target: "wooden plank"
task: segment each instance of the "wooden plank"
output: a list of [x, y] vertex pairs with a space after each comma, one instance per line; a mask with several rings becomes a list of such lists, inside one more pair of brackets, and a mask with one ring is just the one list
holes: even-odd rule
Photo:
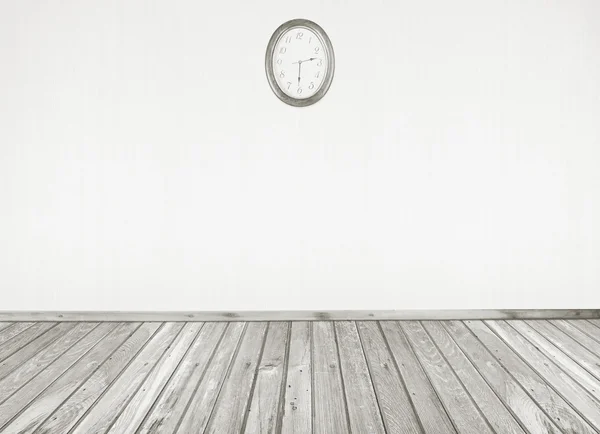
[[0, 349], [4, 343], [10, 340], [28, 328], [29, 328], [35, 324], [34, 322], [22, 322], [18, 323], [14, 323], [13, 324], [0, 331]]
[[255, 382], [254, 392], [252, 396], [244, 432], [267, 434], [277, 432], [280, 403], [284, 377], [290, 322], [272, 322], [269, 326], [267, 335]]
[[600, 380], [600, 358], [584, 347], [561, 330], [552, 325], [546, 321], [527, 321], [528, 324], [575, 361], [597, 379]]
[[[194, 432], [201, 432], [205, 429], [222, 386], [234, 360], [249, 326], [247, 323], [230, 323], [222, 340], [215, 351], [214, 356], [208, 365], [205, 374], [201, 377], [196, 389], [186, 409], [177, 432], [181, 433]], [[256, 330], [254, 327], [251, 332], [256, 334]], [[171, 431], [161, 430], [160, 432], [173, 432]]]
[[339, 321], [334, 323], [340, 361], [340, 368], [345, 387], [345, 391], [350, 425], [352, 432], [384, 433], [385, 431], [377, 399], [363, 350], [356, 323], [352, 321]]
[[[222, 433], [237, 434], [243, 431], [244, 420], [247, 412], [258, 365], [263, 347], [268, 324], [259, 322], [249, 324], [239, 350], [222, 386], [207, 426], [204, 432], [220, 434]], [[198, 426], [193, 429], [198, 431]]]
[[283, 404], [282, 433], [293, 434], [299, 434], [312, 433], [312, 415], [311, 358], [311, 326], [309, 322], [292, 322], [290, 339], [287, 375], [284, 400]]
[[[83, 432], [88, 433], [103, 432], [109, 427], [103, 426], [96, 430], [95, 422], [101, 425], [105, 422], [109, 423], [113, 420], [109, 414], [102, 411], [114, 404], [114, 409], [117, 413], [125, 400], [135, 390], [155, 361], [158, 353], [162, 354], [165, 348], [155, 349], [160, 345], [167, 346], [181, 328], [181, 324], [176, 329], [160, 323], [145, 323], [72, 394], [38, 426], [35, 433], [44, 434], [51, 434], [61, 432]], [[145, 369], [138, 377], [139, 366], [146, 363]], [[148, 361], [144, 361], [144, 356], [148, 356]], [[156, 351], [143, 351], [149, 348]], [[135, 368], [127, 369], [133, 366], [135, 361]], [[140, 358], [135, 357], [140, 354]]]
[[564, 320], [554, 320], [549, 322], [556, 327], [569, 336], [595, 355], [597, 360], [600, 358], [600, 343], [598, 341], [569, 322]]
[[455, 426], [458, 432], [469, 434], [492, 433], [492, 430], [467, 392], [456, 375], [438, 350], [421, 325], [417, 322], [404, 322], [400, 324], [408, 339], [429, 380], [433, 386]]
[[[204, 323], [186, 323], [181, 332], [169, 347], [162, 358], [158, 361], [156, 365], [138, 389], [137, 393], [134, 395], [115, 422], [106, 432], [118, 433], [135, 432], [152, 406], [154, 402], [178, 366], [203, 327]], [[145, 360], [149, 360], [145, 354], [140, 354], [137, 359], [146, 356]], [[109, 397], [108, 392], [103, 399], [105, 402]], [[118, 384], [116, 382], [113, 388], [117, 388]], [[155, 341], [160, 337], [156, 336]], [[131, 365], [129, 369], [134, 369]], [[122, 379], [127, 375], [123, 375]]]
[[461, 321], [451, 321], [442, 323], [452, 338], [505, 405], [520, 422], [523, 427], [531, 434], [557, 434], [562, 432], [537, 404], [502, 366], [498, 362], [492, 354], [470, 331]]
[[231, 347], [231, 354], [235, 348], [243, 328], [243, 323], [219, 323], [211, 322], [204, 325], [197, 338], [191, 346], [189, 351], [150, 411], [137, 432], [141, 434], [174, 433], [185, 410], [210, 361], [213, 354], [222, 343], [221, 349]]
[[590, 434], [595, 431], [545, 380], [534, 370], [529, 366], [484, 323], [479, 321], [466, 321], [466, 325], [481, 342], [495, 355], [497, 360], [503, 365], [545, 412], [548, 416], [554, 420], [555, 424], [565, 432], [575, 432], [579, 434]]
[[[123, 368], [119, 370], [119, 374], [85, 415], [79, 419], [78, 424], [70, 432], [75, 434], [100, 433], [106, 432], [135, 395], [140, 387], [154, 370], [157, 364], [172, 347], [184, 327], [184, 323], [166, 323], [155, 333], [141, 349], [137, 351], [129, 363]], [[62, 419], [60, 423], [49, 423], [40, 427], [39, 432], [49, 434], [63, 431], [64, 425], [61, 408], [53, 416], [58, 420]], [[81, 401], [78, 397], [79, 390], [73, 397], [73, 402], [77, 403]]]
[[[491, 321], [485, 323], [507, 344], [559, 394], [586, 422], [596, 428], [600, 430], [600, 402], [596, 401], [592, 396], [549, 358], [504, 321]], [[576, 426], [572, 428], [577, 432], [582, 432]], [[561, 419], [565, 418], [564, 413]]]
[[511, 321], [507, 323], [526, 338], [549, 358], [551, 359], [574, 379], [583, 387], [594, 396], [600, 398], [600, 381], [594, 377], [571, 358], [549, 341], [543, 336], [523, 321]]
[[312, 351], [313, 369], [312, 373], [313, 413], [313, 433], [318, 434], [334, 433], [341, 434], [350, 432], [345, 396], [339, 364], [339, 359], [334, 331], [333, 322], [314, 322], [312, 326], [312, 337], [313, 347]]
[[371, 321], [364, 321], [357, 324], [367, 361], [369, 370], [372, 375], [372, 380], [383, 418], [386, 432], [389, 434], [394, 433], [402, 434], [407, 433], [421, 433], [422, 429], [400, 373], [395, 368], [394, 362], [378, 323]]
[[49, 345], [50, 345], [63, 334], [67, 332], [74, 327], [74, 323], [61, 323], [53, 327], [42, 333], [5, 359], [0, 364], [0, 379], [2, 379], [11, 373], [15, 369], [28, 361], [36, 354], [43, 350]]
[[[31, 433], [83, 383], [87, 380], [106, 359], [110, 358], [119, 347], [125, 341], [141, 326], [137, 323], [125, 323], [119, 325], [74, 364], [47, 388], [16, 417], [10, 422], [6, 428], [8, 432], [16, 432], [20, 434]], [[14, 394], [10, 401], [15, 400], [18, 394]], [[139, 340], [138, 334], [134, 340]]]
[[432, 322], [431, 321], [421, 323], [425, 329], [463, 384], [468, 393], [471, 395], [495, 432], [510, 434], [522, 434], [524, 431], [513, 416], [479, 373], [473, 365], [448, 334], [448, 333], [439, 322]]
[[600, 343], [600, 329], [589, 322], [584, 320], [569, 320], [568, 322], [583, 332], [596, 341]]
[[380, 324], [394, 359], [396, 366], [404, 380], [411, 399], [424, 430], [427, 433], [457, 433], [440, 400], [419, 363], [406, 338], [398, 322], [382, 321]]
[[0, 331], [1, 331], [6, 328], [13, 325], [15, 323], [11, 322], [0, 322]]
[[56, 323], [37, 323], [32, 326], [27, 328], [23, 331], [1, 345], [0, 346], [0, 362], [3, 361], [18, 351], [30, 342], [47, 331], [56, 326]]
[[20, 366], [0, 381], [0, 403], [4, 402], [7, 398], [29, 381], [35, 377], [76, 343], [84, 337], [96, 327], [99, 323], [77, 323], [50, 345], [33, 357], [22, 361]]
[[33, 400], [43, 392], [56, 380], [60, 377], [81, 358], [96, 345], [110, 332], [115, 329], [116, 324], [108, 323], [103, 323], [52, 363], [38, 375], [29, 381], [0, 404], [0, 428], [17, 415], [21, 410], [26, 408]]
[[125, 322], [129, 321], [146, 322], [184, 322], [199, 321], [203, 322], [224, 321], [314, 321], [337, 320], [356, 321], [379, 320], [439, 320], [486, 319], [587, 319], [600, 318], [600, 309], [508, 309], [503, 310], [485, 309], [473, 310], [357, 310], [301, 311], [147, 311], [6, 311], [0, 311], [0, 321], [84, 321], [93, 322], [112, 321]]

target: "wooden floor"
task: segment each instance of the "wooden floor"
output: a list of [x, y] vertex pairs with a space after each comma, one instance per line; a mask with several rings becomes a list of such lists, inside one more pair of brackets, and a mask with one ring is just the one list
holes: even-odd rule
[[7, 433], [253, 433], [442, 433], [600, 433], [600, 320], [508, 321], [446, 321], [402, 322], [386, 321], [286, 322], [94, 323], [78, 322], [0, 323], [0, 432]]

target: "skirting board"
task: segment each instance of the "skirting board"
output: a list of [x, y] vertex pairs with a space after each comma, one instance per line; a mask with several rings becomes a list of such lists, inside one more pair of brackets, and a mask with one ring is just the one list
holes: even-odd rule
[[515, 319], [589, 319], [600, 318], [600, 309], [553, 309], [487, 310], [380, 310], [364, 311], [354, 310], [320, 311], [198, 311], [194, 312], [176, 311], [167, 312], [155, 311], [66, 311], [62, 312], [54, 311], [0, 311], [0, 322], [23, 321], [89, 321], [93, 322], [164, 321], [182, 322], [203, 321], [301, 321], [346, 320], [450, 320]]

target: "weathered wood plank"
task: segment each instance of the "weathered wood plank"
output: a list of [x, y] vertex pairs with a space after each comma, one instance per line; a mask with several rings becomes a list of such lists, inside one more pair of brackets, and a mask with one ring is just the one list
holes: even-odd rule
[[381, 322], [381, 327], [395, 361], [396, 366], [404, 380], [420, 421], [426, 433], [457, 433], [440, 400], [419, 363], [406, 338], [398, 322]]
[[[485, 323], [528, 364], [533, 369], [569, 404], [576, 410], [577, 414], [585, 419], [593, 427], [600, 429], [600, 403], [594, 399], [582, 387], [532, 344], [504, 321], [491, 321]], [[574, 425], [573, 429], [578, 432], [578, 427]]]
[[256, 433], [267, 434], [277, 432], [278, 416], [280, 408], [280, 402], [284, 376], [290, 323], [286, 322], [271, 322], [269, 326], [262, 356], [258, 368], [254, 392], [252, 396], [244, 432], [251, 434]]
[[421, 433], [422, 429], [407, 391], [399, 372], [396, 368], [384, 337], [377, 322], [367, 321], [357, 323], [369, 369], [372, 374], [372, 379], [384, 422], [385, 429], [388, 434]]
[[312, 378], [313, 408], [313, 432], [317, 434], [336, 433], [342, 434], [350, 432], [342, 380], [334, 331], [333, 322], [314, 322], [312, 326], [313, 351], [312, 355], [313, 365]]
[[518, 419], [524, 428], [532, 434], [557, 434], [562, 432], [554, 423], [540, 408], [537, 404], [499, 363], [492, 354], [470, 331], [461, 321], [451, 321], [442, 323], [452, 338], [477, 369], [497, 395]]
[[33, 357], [21, 361], [19, 367], [12, 372], [0, 381], [0, 403], [4, 402], [6, 399], [26, 383], [34, 378], [48, 366], [58, 358], [77, 342], [98, 326], [98, 323], [77, 323], [69, 330], [48, 346]]
[[577, 328], [581, 331], [585, 333], [597, 342], [600, 343], [600, 329], [589, 322], [584, 320], [569, 320], [568, 323]]
[[461, 433], [471, 434], [492, 433], [491, 429], [479, 411], [478, 407], [474, 404], [470, 396], [463, 387], [460, 381], [445, 360], [423, 328], [418, 322], [402, 322], [400, 324], [410, 343], [427, 376], [432, 384], [456, 428]]
[[37, 323], [32, 326], [27, 328], [23, 331], [1, 345], [0, 346], [0, 362], [5, 360], [11, 356], [32, 341], [57, 325], [56, 323]]
[[466, 325], [473, 333], [491, 352], [496, 354], [496, 358], [524, 388], [528, 393], [555, 423], [560, 428], [566, 432], [575, 432], [579, 434], [592, 434], [594, 430], [580, 415], [576, 413], [564, 399], [534, 370], [529, 366], [484, 323], [480, 321], [466, 321]]
[[552, 325], [546, 321], [527, 321], [528, 324], [579, 364], [597, 379], [600, 380], [600, 358], [584, 347], [561, 330]]
[[[111, 356], [114, 351], [141, 326], [137, 323], [125, 323], [117, 326], [113, 330], [88, 352], [74, 363], [68, 366], [68, 370], [62, 372], [61, 376], [33, 400], [23, 412], [11, 421], [7, 428], [7, 432], [15, 432], [21, 434], [31, 433], [66, 399], [107, 359]], [[18, 405], [19, 394], [17, 393], [8, 400]], [[4, 413], [0, 412], [0, 422], [4, 421]], [[41, 373], [34, 381], [40, 379]], [[44, 373], [50, 371], [47, 369]], [[62, 366], [59, 370], [63, 370]]]
[[0, 349], [4, 343], [10, 340], [22, 332], [29, 328], [35, 324], [34, 322], [20, 322], [16, 323], [13, 323], [9, 326], [0, 331]]
[[339, 321], [334, 323], [340, 361], [340, 368], [345, 387], [346, 398], [351, 431], [353, 432], [384, 433], [384, 426], [373, 384], [361, 343], [356, 324], [352, 321]]
[[0, 322], [0, 331], [1, 331], [6, 328], [13, 325], [15, 323], [11, 322]]
[[269, 324], [257, 322], [249, 324], [236, 356], [219, 394], [205, 432], [217, 434], [237, 434], [243, 431], [244, 420], [247, 412], [258, 365], [260, 359], [266, 332]]
[[311, 326], [309, 322], [292, 322], [287, 374], [284, 402], [280, 404], [283, 406], [282, 433], [291, 434], [297, 434], [312, 433], [312, 416], [311, 353]]
[[[153, 370], [146, 378], [118, 418], [107, 433], [131, 433], [135, 432], [159, 395], [178, 366], [194, 341], [205, 323], [186, 323], [181, 332], [167, 349], [164, 355], [157, 363]], [[144, 358], [141, 360], [148, 360], [147, 354], [140, 354], [138, 358]], [[114, 388], [119, 387], [116, 382]], [[158, 334], [154, 340], [159, 339]], [[135, 369], [131, 365], [129, 369]], [[104, 401], [109, 396], [105, 396]]]
[[191, 346], [189, 351], [152, 408], [138, 430], [138, 434], [174, 433], [197, 386], [201, 380], [213, 355], [218, 349], [220, 343], [225, 353], [230, 346], [232, 354], [243, 328], [243, 323], [219, 323], [211, 322], [204, 325], [197, 338]]
[[[103, 401], [99, 398], [107, 398], [109, 407], [113, 402], [108, 400], [109, 394], [111, 398], [119, 398], [121, 394], [127, 395], [136, 384], [130, 385], [120, 381], [119, 387], [111, 388], [117, 378], [124, 379], [121, 375], [142, 349], [153, 342], [153, 337], [159, 328], [163, 331], [162, 336], [173, 337], [168, 332], [173, 330], [162, 327], [160, 323], [144, 323], [123, 345], [90, 376], [88, 380], [81, 384], [79, 388], [40, 424], [35, 433], [50, 434], [61, 432], [71, 432], [77, 423], [82, 422], [73, 431], [90, 433], [95, 432], [104, 432], [100, 429], [96, 430], [93, 422], [98, 421], [96, 410], [92, 415], [89, 410], [104, 409], [107, 401]], [[114, 404], [117, 410], [122, 403], [117, 400]], [[147, 363], [152, 366], [152, 359]], [[84, 424], [84, 431], [79, 430]], [[162, 342], [168, 342], [165, 338]]]
[[50, 345], [63, 334], [66, 333], [74, 327], [74, 323], [60, 323], [55, 326], [42, 333], [5, 359], [0, 364], [0, 379], [2, 379], [11, 373], [15, 369], [25, 363], [38, 353]]
[[600, 309], [507, 309], [503, 310], [491, 309], [451, 310], [452, 309], [416, 310], [355, 310], [305, 311], [150, 311], [8, 311], [0, 311], [0, 321], [89, 321], [93, 322], [110, 321], [125, 322], [129, 321], [144, 322], [185, 322], [200, 321], [204, 322], [223, 321], [326, 321], [409, 320], [515, 319], [583, 319], [600, 318]]
[[513, 416], [479, 373], [475, 367], [448, 334], [447, 330], [438, 322], [433, 322], [430, 321], [421, 323], [440, 351], [444, 354], [447, 361], [461, 380], [466, 390], [473, 398], [495, 432], [499, 433], [514, 434], [523, 434], [524, 431]]
[[523, 321], [512, 321], [506, 322], [527, 339], [549, 358], [551, 359], [574, 379], [593, 396], [600, 401], [600, 381], [593, 376], [586, 370], [577, 363], [538, 332]]
[[[177, 432], [181, 433], [196, 432], [203, 432], [207, 424], [228, 372], [229, 372], [239, 350], [250, 323], [231, 323], [228, 327], [222, 341], [216, 349], [214, 356], [208, 365], [205, 374], [201, 377], [196, 389], [186, 409]], [[251, 333], [256, 334], [256, 328], [253, 327]]]
[[[600, 343], [598, 341], [569, 322], [564, 320], [551, 320], [550, 323], [569, 336], [578, 343], [596, 356], [595, 360], [597, 363], [600, 359]], [[585, 321], [581, 321], [582, 323]]]

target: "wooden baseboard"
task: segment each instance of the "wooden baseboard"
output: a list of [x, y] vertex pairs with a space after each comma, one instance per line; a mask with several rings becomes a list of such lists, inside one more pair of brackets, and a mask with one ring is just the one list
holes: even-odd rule
[[115, 322], [138, 321], [184, 321], [188, 322], [197, 321], [308, 321], [331, 320], [472, 320], [495, 319], [585, 319], [600, 318], [600, 309], [516, 309], [502, 310], [482, 309], [480, 310], [381, 310], [363, 311], [355, 310], [321, 311], [173, 311], [104, 311], [0, 311], [0, 322], [11, 321], [72, 321]]

